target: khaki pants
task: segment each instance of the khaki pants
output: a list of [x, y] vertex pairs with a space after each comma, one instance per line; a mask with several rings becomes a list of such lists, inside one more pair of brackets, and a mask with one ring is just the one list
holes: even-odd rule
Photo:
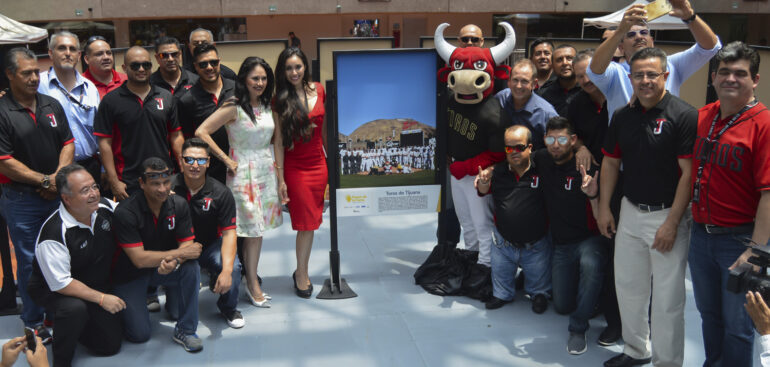
[[[657, 230], [669, 214], [670, 208], [649, 213], [641, 211], [624, 197], [621, 204], [620, 218], [615, 243], [615, 281], [622, 324], [622, 333], [625, 344], [624, 353], [634, 358], [647, 358], [652, 355], [652, 361], [655, 366], [681, 366], [683, 362], [684, 348], [684, 334], [685, 276], [689, 239], [690, 210], [686, 211], [679, 225], [675, 242], [671, 251], [664, 253], [651, 249]], [[648, 322], [648, 311], [652, 295], [651, 326]], [[652, 354], [650, 348], [650, 341], [652, 345]]]

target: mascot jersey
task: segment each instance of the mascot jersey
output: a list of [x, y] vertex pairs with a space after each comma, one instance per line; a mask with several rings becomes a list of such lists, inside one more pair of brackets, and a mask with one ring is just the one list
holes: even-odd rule
[[481, 103], [473, 104], [462, 104], [457, 102], [451, 94], [447, 105], [448, 137], [448, 155], [456, 161], [464, 161], [474, 157], [486, 151], [497, 152], [503, 152], [504, 148], [503, 136], [506, 126], [504, 126], [502, 109], [498, 101], [493, 98], [486, 98]]

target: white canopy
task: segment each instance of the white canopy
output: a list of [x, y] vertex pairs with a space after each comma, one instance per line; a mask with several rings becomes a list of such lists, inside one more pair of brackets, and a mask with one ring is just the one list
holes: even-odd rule
[[15, 44], [34, 43], [47, 38], [48, 34], [46, 30], [21, 23], [0, 14], [0, 44]]
[[[593, 18], [584, 18], [583, 23], [583, 29], [587, 26], [592, 26], [603, 29], [612, 26], [618, 26], [626, 10], [634, 4], [647, 4], [650, 2], [646, 0], [636, 0], [627, 6], [613, 13], [604, 16]], [[647, 23], [650, 30], [661, 30], [666, 29], [670, 30], [675, 29], [688, 29], [687, 25], [679, 18], [668, 15], [666, 15]]]

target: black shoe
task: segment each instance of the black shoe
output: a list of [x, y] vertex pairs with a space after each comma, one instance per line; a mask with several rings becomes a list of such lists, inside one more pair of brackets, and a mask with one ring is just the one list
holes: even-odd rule
[[651, 358], [637, 359], [631, 357], [623, 353], [622, 353], [604, 362], [604, 367], [627, 367], [646, 364], [651, 362]]
[[597, 341], [598, 344], [604, 346], [610, 346], [615, 345], [622, 335], [621, 329], [617, 327], [613, 327], [607, 326], [602, 332], [599, 337]]
[[485, 303], [485, 308], [491, 310], [500, 308], [504, 305], [513, 301], [508, 301], [500, 299], [496, 297], [492, 296], [492, 298]]
[[52, 336], [47, 327], [43, 324], [38, 324], [34, 329], [36, 336], [40, 337], [42, 344], [48, 344], [52, 342]]
[[532, 304], [532, 311], [537, 314], [541, 314], [545, 312], [546, 311], [548, 306], [548, 302], [546, 296], [543, 294], [538, 294], [533, 297]]
[[292, 276], [293, 278], [293, 286], [295, 290], [295, 292], [298, 297], [308, 299], [312, 295], [313, 287], [311, 282], [310, 286], [306, 289], [304, 290], [300, 290], [297, 286], [296, 279], [296, 272], [294, 272]]

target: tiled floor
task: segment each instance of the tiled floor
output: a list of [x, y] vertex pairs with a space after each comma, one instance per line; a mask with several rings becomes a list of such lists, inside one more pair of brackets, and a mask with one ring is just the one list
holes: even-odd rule
[[[601, 318], [595, 319], [588, 334], [589, 348], [584, 355], [572, 356], [566, 353], [567, 317], [555, 314], [551, 309], [542, 315], [532, 314], [528, 301], [519, 296], [514, 303], [493, 311], [485, 310], [482, 303], [466, 298], [432, 296], [414, 284], [412, 275], [431, 250], [435, 241], [436, 214], [421, 215], [340, 218], [339, 233], [343, 275], [359, 297], [345, 300], [321, 300], [314, 298], [328, 274], [329, 233], [327, 217], [322, 229], [317, 232], [311, 263], [311, 272], [316, 291], [309, 301], [293, 295], [291, 274], [294, 269], [294, 236], [286, 215], [285, 224], [265, 237], [259, 273], [264, 279], [264, 287], [273, 297], [273, 308], [255, 309], [244, 300], [239, 304], [248, 324], [241, 330], [231, 330], [216, 312], [216, 297], [205, 288], [201, 290], [199, 335], [204, 339], [204, 350], [198, 354], [188, 354], [171, 340], [172, 325], [161, 312], [152, 316], [156, 323], [151, 341], [143, 344], [124, 343], [122, 351], [113, 358], [98, 358], [79, 348], [75, 366], [256, 366], [300, 367], [347, 366], [597, 366], [621, 350], [621, 346], [606, 348], [596, 346], [595, 341], [604, 324]], [[695, 308], [689, 279], [687, 285], [685, 366], [699, 366], [703, 361], [699, 314]], [[0, 343], [21, 333], [21, 323], [17, 316], [0, 318]], [[17, 365], [26, 365], [23, 356]]]

